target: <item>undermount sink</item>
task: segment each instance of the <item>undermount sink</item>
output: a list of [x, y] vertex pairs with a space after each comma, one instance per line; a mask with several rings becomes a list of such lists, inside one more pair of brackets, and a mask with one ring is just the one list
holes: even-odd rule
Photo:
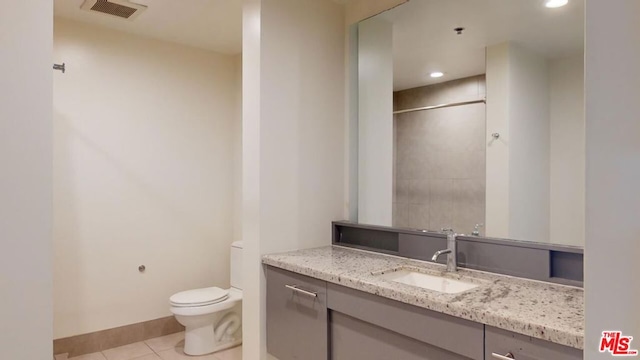
[[458, 280], [448, 278], [440, 276], [427, 274], [413, 270], [407, 269], [401, 269], [382, 273], [378, 276], [383, 279], [430, 290], [451, 294], [459, 293], [473, 289], [479, 286], [479, 284]]

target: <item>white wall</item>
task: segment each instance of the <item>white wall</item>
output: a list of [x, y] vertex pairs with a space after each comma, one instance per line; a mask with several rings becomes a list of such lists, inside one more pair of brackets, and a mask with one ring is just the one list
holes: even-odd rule
[[233, 200], [233, 237], [234, 241], [242, 241], [242, 149], [242, 96], [242, 55], [240, 54], [234, 58], [235, 74], [235, 110], [233, 128], [233, 180], [234, 187]]
[[372, 18], [358, 23], [358, 87], [359, 91], [358, 104], [358, 217], [358, 223], [392, 226], [393, 180], [393, 24], [377, 18]]
[[[504, 43], [488, 47], [487, 52], [487, 157], [486, 232], [489, 236], [516, 239], [549, 242], [550, 205], [550, 117], [548, 68], [546, 59], [515, 44]], [[492, 139], [491, 133], [499, 133], [499, 139]]]
[[509, 50], [509, 143], [509, 193], [509, 238], [546, 242], [549, 241], [550, 193], [550, 132], [549, 109], [549, 87], [547, 63], [545, 58], [520, 46], [510, 43]]
[[[486, 158], [486, 220], [485, 225], [486, 233], [494, 237], [509, 238], [509, 185], [510, 181], [509, 162], [509, 93], [510, 89], [509, 74], [509, 43], [487, 47], [486, 76], [487, 99], [486, 106], [486, 137], [487, 141]], [[493, 133], [497, 133], [501, 136], [497, 139], [491, 138]]]
[[260, 360], [265, 358], [266, 345], [265, 314], [265, 278], [260, 260], [264, 251], [261, 236], [261, 179], [260, 175], [261, 169], [261, 87], [261, 10], [262, 0], [243, 0], [243, 18], [242, 115], [242, 235], [244, 243], [243, 256], [243, 328], [243, 359], [250, 360], [255, 359]]
[[[229, 245], [233, 239], [233, 212], [234, 174], [233, 133], [237, 110], [235, 58], [188, 47], [60, 20], [55, 22], [54, 59], [67, 64], [67, 73], [55, 73], [54, 86], [54, 312], [55, 337], [59, 338], [169, 316], [168, 297], [178, 291], [214, 285], [224, 287], [229, 285]], [[137, 271], [142, 263], [148, 268], [143, 275]]]
[[50, 0], [25, 1], [21, 0], [3, 1], [3, 9], [0, 13], [0, 67], [3, 71], [0, 86], [0, 192], [0, 337], [0, 359], [22, 360], [51, 359], [52, 351], [52, 278], [51, 237], [52, 215], [51, 201], [52, 195], [51, 181], [52, 75], [51, 63], [53, 6]]
[[586, 309], [585, 360], [611, 359], [611, 354], [597, 352], [602, 330], [617, 330], [634, 337], [630, 348], [640, 350], [640, 284], [637, 277], [640, 272], [640, 192], [637, 185], [640, 174], [640, 67], [640, 23], [638, 19], [640, 4], [637, 0], [623, 0], [613, 1], [587, 0], [586, 7], [586, 171], [585, 305]]
[[345, 174], [344, 185], [345, 197], [344, 208], [345, 218], [354, 221], [358, 220], [358, 147], [358, 85], [358, 49], [357, 45], [358, 31], [358, 22], [407, 2], [409, 0], [379, 0], [375, 1], [365, 0], [347, 0], [345, 5], [345, 93], [347, 97], [345, 105], [345, 144]]
[[245, 2], [243, 45], [243, 236], [245, 243], [245, 288], [243, 306], [244, 336], [243, 355], [245, 359], [265, 359], [265, 280], [260, 258], [262, 254], [325, 245], [331, 242], [331, 220], [343, 219], [344, 143], [344, 78], [345, 74], [344, 35], [344, 8], [331, 1], [305, 0], [251, 0]]
[[584, 55], [582, 53], [569, 57], [549, 61], [550, 97], [550, 131], [551, 137], [550, 160], [550, 243], [561, 244], [584, 246], [585, 212], [585, 134], [584, 99]]

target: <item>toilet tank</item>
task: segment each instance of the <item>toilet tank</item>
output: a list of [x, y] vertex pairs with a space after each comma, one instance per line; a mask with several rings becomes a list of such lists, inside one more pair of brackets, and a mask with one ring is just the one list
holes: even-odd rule
[[230, 283], [232, 288], [242, 289], [242, 276], [243, 268], [242, 270], [243, 250], [243, 241], [237, 241], [232, 243], [231, 247], [230, 262]]

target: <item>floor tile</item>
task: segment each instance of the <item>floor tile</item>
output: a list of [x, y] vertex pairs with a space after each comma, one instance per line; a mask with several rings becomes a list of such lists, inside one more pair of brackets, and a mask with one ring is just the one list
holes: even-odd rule
[[153, 350], [143, 342], [135, 343], [114, 348], [102, 351], [107, 360], [130, 360], [138, 358], [148, 354], [152, 354]]
[[215, 354], [219, 359], [220, 360], [242, 360], [242, 346], [238, 346], [233, 348], [225, 350]]
[[145, 342], [153, 351], [158, 352], [171, 349], [177, 347], [184, 347], [184, 332], [180, 332], [174, 334], [168, 335], [147, 340]]
[[158, 352], [158, 354], [162, 360], [189, 360], [187, 359], [196, 360], [221, 360], [213, 354], [211, 354], [200, 356], [190, 356], [183, 353], [183, 348], [179, 347], [180, 348], [176, 348]]
[[137, 357], [130, 360], [161, 360], [161, 359], [157, 354], [153, 353], [152, 354], [148, 354], [141, 357]]
[[[99, 352], [95, 353], [87, 354], [69, 358], [67, 359], [70, 360], [105, 360], [105, 358], [103, 354]], [[62, 358], [66, 360], [67, 358]]]
[[66, 353], [62, 354], [54, 355], [54, 360], [67, 360], [68, 358], [68, 353]]

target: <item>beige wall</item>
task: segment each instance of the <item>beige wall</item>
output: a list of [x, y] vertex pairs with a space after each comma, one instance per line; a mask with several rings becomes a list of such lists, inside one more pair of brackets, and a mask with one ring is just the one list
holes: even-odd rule
[[353, 24], [405, 3], [410, 0], [346, 0], [345, 13], [345, 23], [349, 25]]
[[244, 336], [243, 355], [245, 359], [266, 359], [265, 280], [260, 258], [262, 254], [331, 244], [331, 220], [343, 219], [344, 98], [344, 8], [331, 1], [305, 0], [263, 0], [245, 3], [244, 16], [243, 75], [243, 236], [245, 243], [245, 285], [243, 307]]
[[[229, 285], [229, 245], [233, 239], [234, 148], [233, 143], [236, 116], [237, 86], [234, 57], [228, 56], [66, 21], [55, 21], [54, 60], [67, 63], [67, 74], [56, 73], [54, 81], [54, 307], [55, 338], [59, 338], [139, 322], [170, 315], [167, 303], [169, 296], [177, 291], [214, 285], [224, 287]], [[137, 272], [140, 264], [147, 265], [145, 274]]]
[[51, 182], [52, 74], [51, 63], [53, 6], [51, 0], [9, 0], [2, 2], [3, 9], [0, 13], [0, 65], [2, 72], [0, 87], [0, 193], [0, 359], [22, 360], [51, 359], [52, 349], [52, 321], [51, 228], [52, 218], [51, 199], [52, 195]]

